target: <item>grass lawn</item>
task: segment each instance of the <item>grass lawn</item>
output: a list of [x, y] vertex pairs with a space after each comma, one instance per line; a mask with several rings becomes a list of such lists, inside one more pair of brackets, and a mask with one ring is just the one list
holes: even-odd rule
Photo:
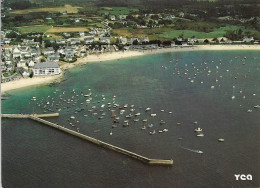
[[19, 27], [17, 28], [19, 32], [21, 32], [23, 34], [34, 32], [41, 32], [43, 33], [50, 29], [52, 26], [46, 25], [39, 25], [37, 26], [29, 26]]
[[31, 9], [19, 10], [12, 11], [9, 13], [16, 14], [26, 14], [36, 12], [62, 12], [67, 11], [67, 13], [78, 13], [78, 9], [82, 7], [74, 7], [70, 5], [66, 5], [63, 7], [59, 7], [43, 8], [35, 8]]
[[223, 37], [226, 33], [226, 31], [231, 30], [236, 30], [240, 28], [244, 31], [249, 31], [254, 32], [254, 30], [246, 29], [242, 27], [236, 26], [225, 26], [227, 27], [223, 27], [216, 29], [212, 32], [207, 33], [203, 32], [199, 32], [190, 30], [176, 30], [172, 29], [169, 31], [158, 34], [157, 35], [157, 36], [162, 38], [169, 39], [169, 40], [179, 36], [179, 35], [183, 34], [184, 38], [186, 38], [194, 36], [198, 38], [212, 38]]
[[108, 13], [110, 13], [112, 15], [127, 15], [131, 12], [138, 12], [139, 10], [134, 8], [120, 7], [101, 7], [99, 11], [97, 12], [101, 14]]
[[171, 29], [169, 28], [155, 28], [139, 29], [127, 28], [124, 28], [120, 29], [114, 29], [112, 30], [113, 34], [120, 36], [127, 37], [127, 38], [136, 37], [141, 37], [148, 36], [150, 40], [155, 40], [159, 39], [160, 40], [164, 40], [164, 38], [156, 35], [158, 35], [163, 33], [167, 33], [170, 32]]

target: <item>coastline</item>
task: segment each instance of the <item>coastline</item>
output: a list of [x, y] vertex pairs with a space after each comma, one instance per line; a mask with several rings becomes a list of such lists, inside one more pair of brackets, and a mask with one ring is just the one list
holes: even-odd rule
[[113, 52], [101, 54], [92, 54], [86, 57], [79, 58], [76, 62], [70, 64], [68, 63], [61, 66], [62, 72], [60, 75], [44, 76], [35, 77], [31, 78], [25, 78], [5, 83], [1, 83], [1, 92], [4, 93], [11, 90], [19, 89], [27, 87], [58, 82], [63, 78], [64, 72], [68, 69], [89, 63], [109, 61], [112, 60], [117, 60], [125, 58], [135, 57], [152, 54], [161, 53], [173, 52], [190, 51], [204, 51], [210, 50], [214, 51], [221, 50], [260, 50], [260, 45], [200, 45], [196, 46], [178, 47], [167, 48], [155, 49], [144, 51], [137, 51]]

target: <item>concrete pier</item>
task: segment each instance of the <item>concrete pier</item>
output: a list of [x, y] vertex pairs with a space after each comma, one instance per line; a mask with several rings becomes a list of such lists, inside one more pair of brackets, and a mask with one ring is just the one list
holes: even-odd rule
[[29, 118], [30, 115], [32, 115], [36, 117], [58, 117], [59, 115], [59, 113], [51, 113], [47, 114], [1, 114], [2, 118]]
[[82, 134], [66, 128], [60, 125], [58, 125], [40, 118], [38, 117], [40, 116], [30, 115], [27, 117], [38, 122], [48, 125], [52, 127], [60, 130], [72, 135], [76, 136], [80, 138], [88, 141], [95, 144], [118, 152], [134, 158], [139, 160], [145, 163], [153, 165], [173, 165], [173, 161], [172, 159], [168, 160], [156, 159], [151, 159], [140, 155], [121, 148], [107, 143], [99, 140]]

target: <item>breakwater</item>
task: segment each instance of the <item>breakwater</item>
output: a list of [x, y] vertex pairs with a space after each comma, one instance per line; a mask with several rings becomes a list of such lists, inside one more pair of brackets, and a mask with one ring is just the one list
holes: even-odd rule
[[156, 159], [151, 159], [140, 155], [135, 153], [121, 148], [107, 143], [99, 140], [82, 134], [72, 130], [66, 128], [62, 126], [48, 121], [40, 118], [33, 115], [29, 115], [31, 116], [27, 117], [38, 122], [48, 125], [52, 127], [60, 130], [67, 133], [78, 137], [100, 146], [106, 148], [113, 150], [131, 157], [148, 164], [155, 165], [173, 165], [173, 161], [172, 159], [168, 160]]

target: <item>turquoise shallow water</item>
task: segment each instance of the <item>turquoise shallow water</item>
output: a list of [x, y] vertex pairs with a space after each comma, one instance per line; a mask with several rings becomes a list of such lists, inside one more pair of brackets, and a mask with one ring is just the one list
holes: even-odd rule
[[[149, 166], [127, 157], [96, 146], [43, 125], [27, 120], [2, 120], [2, 149], [3, 183], [4, 187], [217, 187], [234, 187], [259, 186], [259, 159], [260, 153], [258, 147], [260, 130], [259, 126], [260, 118], [258, 109], [252, 107], [260, 103], [260, 54], [256, 51], [201, 51], [199, 52], [182, 52], [158, 54], [115, 61], [89, 64], [67, 71], [63, 83], [46, 86], [38, 86], [9, 92], [11, 99], [2, 102], [2, 113], [29, 113], [33, 110], [41, 114], [44, 110], [36, 104], [43, 98], [44, 103], [50, 102], [49, 109], [57, 112], [55, 104], [59, 103], [60, 94], [64, 99], [74, 100], [68, 104], [64, 101], [57, 106], [61, 109], [59, 118], [48, 118], [51, 122], [56, 122], [74, 130], [80, 127], [80, 132], [151, 158], [174, 159], [174, 167]], [[128, 104], [134, 104], [135, 112], [141, 112], [140, 120], [148, 118], [148, 124], [154, 123], [154, 127], [141, 130], [142, 122], [134, 123], [132, 118], [129, 127], [123, 127], [121, 122], [117, 128], [111, 129], [113, 122], [107, 107], [108, 102], [112, 103], [115, 94], [115, 102], [121, 105]], [[253, 174], [253, 181], [235, 181], [234, 174]], [[194, 133], [195, 126], [194, 121], [198, 122], [205, 136], [200, 138]], [[205, 154], [199, 155], [180, 148], [180, 146], [202, 150]], [[99, 120], [102, 101], [102, 94], [105, 98], [104, 118]], [[83, 95], [92, 92], [92, 103], [87, 106]], [[73, 114], [79, 122], [73, 122], [76, 126], [72, 128], [67, 120]], [[146, 107], [151, 107], [153, 113], [158, 115], [154, 118], [150, 117], [150, 112], [144, 113]], [[120, 116], [122, 122], [130, 111], [129, 106], [124, 114]], [[89, 111], [95, 105], [98, 115], [92, 115]], [[158, 125], [161, 119], [166, 120], [166, 125]], [[85, 108], [75, 115], [75, 108]], [[224, 138], [226, 142], [218, 143], [217, 138]], [[38, 97], [36, 102], [29, 100], [34, 96]], [[153, 130], [157, 130], [155, 136], [148, 133]], [[168, 129], [168, 132], [158, 133], [161, 129]], [[120, 114], [117, 108], [115, 114]], [[178, 141], [179, 136], [184, 139]], [[53, 100], [55, 105], [50, 106]], [[236, 96], [232, 101], [231, 96]], [[113, 135], [109, 135], [112, 129]], [[176, 124], [181, 121], [181, 125]]]

